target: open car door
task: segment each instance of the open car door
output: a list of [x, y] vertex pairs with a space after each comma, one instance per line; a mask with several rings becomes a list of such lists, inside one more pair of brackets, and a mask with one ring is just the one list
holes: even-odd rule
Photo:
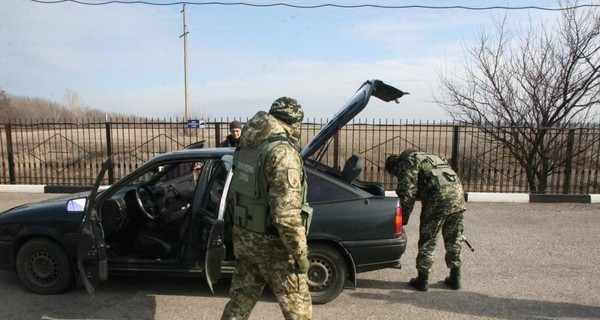
[[79, 235], [77, 261], [77, 266], [80, 273], [81, 279], [89, 294], [93, 294], [95, 286], [107, 279], [108, 273], [106, 247], [104, 239], [104, 234], [100, 218], [98, 215], [96, 199], [101, 182], [108, 169], [112, 164], [112, 159], [108, 158], [104, 163], [97, 177], [93, 188], [89, 196], [86, 204], [84, 217], [79, 229]]
[[205, 278], [210, 289], [214, 294], [213, 284], [217, 282], [221, 274], [221, 268], [222, 262], [225, 258], [226, 251], [225, 242], [225, 223], [224, 219], [227, 205], [228, 192], [233, 173], [229, 165], [229, 170], [225, 171], [225, 162], [219, 162], [218, 168], [210, 181], [208, 193], [213, 195], [220, 194], [218, 206], [218, 213], [216, 219], [212, 225], [207, 243], [204, 273], [205, 271]]

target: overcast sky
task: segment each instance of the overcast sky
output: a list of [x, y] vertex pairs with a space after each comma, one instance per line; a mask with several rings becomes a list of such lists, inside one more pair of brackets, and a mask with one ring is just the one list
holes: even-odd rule
[[[367, 79], [379, 79], [412, 94], [402, 98], [400, 104], [374, 103], [359, 115], [360, 119], [414, 120], [447, 120], [451, 118], [432, 101], [439, 71], [462, 60], [464, 47], [474, 40], [479, 30], [493, 28], [493, 19], [507, 15], [510, 24], [555, 20], [561, 13], [553, 11], [529, 10], [399, 9], [364, 8], [352, 9], [333, 8], [303, 9], [280, 6], [262, 8], [237, 5], [188, 5], [186, 6], [189, 94], [189, 115], [193, 118], [248, 118], [259, 110], [267, 110], [274, 99], [285, 95], [297, 98], [304, 108], [307, 118], [330, 118]], [[66, 89], [75, 91], [90, 108], [147, 117], [184, 117], [184, 50], [182, 5], [167, 6], [135, 4], [84, 5], [71, 2], [44, 4], [27, 0], [2, 0], [0, 7], [0, 88], [12, 95], [45, 98], [63, 104]], [[348, 5], [354, 4], [460, 6], [537, 6], [558, 8], [558, 1], [525, 0], [449, 1], [398, 0], [392, 1], [360, 0], [332, 1], [270, 1], [246, 0], [251, 4], [283, 3], [302, 5], [333, 3]], [[80, 0], [91, 3], [103, 2], [99, 0]], [[176, 2], [147, 0], [154, 3]], [[589, 0], [578, 4], [595, 3]]]

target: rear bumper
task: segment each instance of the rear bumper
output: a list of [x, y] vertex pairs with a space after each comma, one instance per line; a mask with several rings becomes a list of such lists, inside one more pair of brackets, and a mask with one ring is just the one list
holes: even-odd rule
[[342, 242], [343, 244], [351, 255], [354, 261], [357, 273], [370, 271], [392, 267], [400, 267], [400, 259], [406, 249], [407, 241], [406, 233], [403, 231], [399, 238], [386, 239], [351, 241]]

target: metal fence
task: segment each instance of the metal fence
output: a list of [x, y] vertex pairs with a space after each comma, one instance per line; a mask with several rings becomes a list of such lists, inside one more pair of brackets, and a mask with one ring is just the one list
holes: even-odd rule
[[[29, 120], [15, 120], [9, 123], [0, 123], [1, 184], [35, 184], [69, 186], [91, 186], [102, 163], [109, 155], [113, 157], [114, 167], [105, 184], [109, 184], [119, 179], [152, 157], [165, 152], [181, 149], [192, 143], [204, 140], [206, 148], [217, 146], [228, 133], [229, 118], [204, 122], [197, 128], [189, 128], [188, 122], [180, 119], [150, 120], [146, 119], [97, 121], [85, 119], [66, 122], [48, 122]], [[385, 158], [390, 154], [398, 154], [409, 146], [450, 159], [451, 163], [462, 179], [466, 192], [528, 193], [529, 189], [524, 170], [510, 154], [505, 146], [491, 137], [488, 131], [476, 126], [429, 122], [397, 122], [385, 120], [360, 121], [356, 120], [342, 128], [332, 141], [321, 161], [333, 167], [342, 168], [345, 161], [351, 154], [363, 154], [366, 160], [366, 167], [360, 178], [366, 181], [380, 181], [387, 190], [395, 189], [395, 179], [384, 171]], [[600, 193], [600, 145], [597, 138], [600, 134], [600, 127], [592, 126], [587, 128], [550, 129], [556, 134], [571, 140], [571, 145], [584, 141], [591, 141], [583, 152], [571, 155], [572, 149], [566, 148], [554, 156], [567, 158], [576, 157], [586, 161], [576, 161], [555, 170], [549, 177], [546, 194], [589, 194]], [[308, 118], [302, 126], [301, 146], [306, 144], [327, 121]]]

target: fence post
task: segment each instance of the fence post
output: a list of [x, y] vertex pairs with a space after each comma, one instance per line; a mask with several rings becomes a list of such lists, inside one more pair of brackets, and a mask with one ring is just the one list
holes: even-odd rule
[[9, 181], [10, 184], [16, 184], [16, 180], [14, 160], [14, 154], [12, 140], [11, 128], [11, 124], [10, 120], [9, 120], [5, 127], [6, 135], [7, 155], [8, 159]]
[[340, 164], [339, 157], [339, 129], [334, 135], [334, 160], [333, 158], [334, 164], [334, 168], [339, 169], [340, 169], [339, 162]]
[[567, 141], [567, 145], [566, 156], [567, 157], [565, 165], [565, 178], [563, 186], [563, 194], [570, 194], [571, 190], [572, 167], [573, 161], [572, 162], [573, 157], [573, 153], [575, 134], [575, 129], [569, 129]]
[[[105, 122], [105, 127], [107, 146], [107, 157], [111, 157], [112, 155], [112, 144], [110, 123], [109, 122]], [[114, 165], [111, 165], [108, 169], [108, 182], [111, 186], [114, 182]]]
[[461, 128], [457, 125], [454, 125], [453, 128], [452, 150], [451, 162], [451, 166], [457, 173], [458, 171], [458, 166], [459, 160], [458, 162], [459, 152], [459, 128]]
[[215, 121], [215, 147], [218, 147], [221, 141], [222, 141], [221, 136], [220, 129], [221, 123]]

